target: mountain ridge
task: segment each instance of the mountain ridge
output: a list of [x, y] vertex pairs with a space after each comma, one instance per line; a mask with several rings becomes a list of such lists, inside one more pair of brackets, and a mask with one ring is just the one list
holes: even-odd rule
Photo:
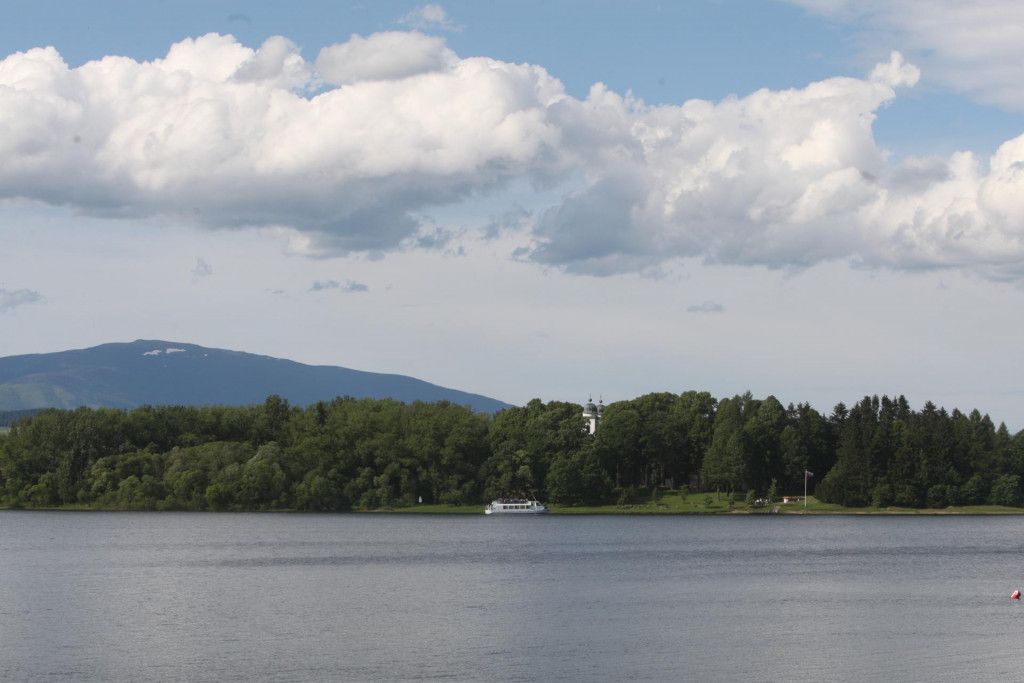
[[51, 407], [69, 409], [81, 406], [131, 409], [143, 405], [245, 405], [262, 402], [267, 396], [277, 394], [299, 406], [343, 396], [380, 399], [391, 398], [402, 402], [447, 400], [483, 412], [495, 412], [511, 405], [486, 396], [444, 387], [404, 375], [368, 372], [332, 365], [310, 365], [291, 360], [240, 351], [212, 348], [187, 343], [140, 339], [132, 342], [113, 342], [83, 349], [0, 357], [0, 410], [20, 410]]

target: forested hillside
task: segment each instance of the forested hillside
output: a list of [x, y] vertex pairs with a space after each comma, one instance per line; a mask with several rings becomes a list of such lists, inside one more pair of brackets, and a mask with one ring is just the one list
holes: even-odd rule
[[263, 401], [267, 395], [279, 395], [296, 404], [306, 405], [340, 395], [379, 399], [390, 398], [406, 402], [445, 400], [473, 407], [477, 411], [493, 412], [510, 406], [497, 399], [440, 386], [408, 376], [361, 371], [337, 366], [310, 365], [263, 355], [157, 340], [138, 340], [128, 343], [110, 343], [84, 349], [47, 353], [0, 357], [0, 412], [52, 407], [72, 410], [80, 406], [130, 409], [144, 405], [243, 405]]
[[0, 504], [11, 507], [84, 506], [109, 509], [252, 509], [349, 510], [431, 503], [476, 505], [499, 495], [534, 494], [546, 501], [565, 505], [608, 502], [635, 489], [694, 487], [715, 492], [802, 493], [806, 471], [815, 474], [810, 484], [820, 500], [854, 506], [943, 507], [954, 504], [1021, 505], [1021, 478], [1024, 474], [1024, 439], [978, 413], [947, 412], [927, 403], [921, 411], [912, 410], [904, 398], [866, 397], [849, 409], [839, 403], [827, 417], [805, 404], [785, 407], [773, 397], [754, 399], [750, 394], [719, 400], [704, 392], [650, 394], [607, 406], [596, 435], [590, 436], [578, 404], [536, 401], [489, 415], [454, 404], [342, 398], [298, 408], [275, 395], [251, 407], [143, 407], [131, 410], [105, 409], [48, 410], [18, 421], [0, 440]]
[[17, 421], [41, 412], [44, 409], [31, 409], [29, 410], [0, 410], [0, 428], [5, 428]]

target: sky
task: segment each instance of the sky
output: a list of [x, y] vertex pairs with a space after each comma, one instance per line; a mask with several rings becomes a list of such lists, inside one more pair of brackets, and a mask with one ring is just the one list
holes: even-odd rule
[[246, 351], [303, 362], [406, 375], [520, 405], [532, 399], [615, 402], [653, 392], [773, 395], [784, 404], [808, 402], [822, 413], [877, 393], [990, 416], [1014, 432], [1024, 429], [1024, 118], [1024, 5], [1014, 0], [693, 0], [683, 3], [595, 0], [405, 3], [187, 1], [172, 3], [59, 0], [22, 5], [0, 28], [0, 356], [57, 351], [142, 338]]

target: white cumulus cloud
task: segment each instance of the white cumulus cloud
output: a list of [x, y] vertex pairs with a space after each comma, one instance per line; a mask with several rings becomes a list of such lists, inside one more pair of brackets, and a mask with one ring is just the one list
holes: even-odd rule
[[313, 71], [284, 39], [269, 39], [259, 51], [247, 48], [230, 37], [212, 34], [174, 44], [165, 58], [143, 63], [112, 56], [71, 70], [53, 47], [12, 54], [0, 62], [0, 139], [0, 198], [25, 197], [103, 216], [160, 217], [212, 226], [257, 226], [298, 230], [311, 239], [311, 250], [332, 253], [394, 249], [418, 230], [415, 212], [425, 207], [454, 202], [530, 173], [558, 156], [558, 131], [546, 120], [545, 109], [564, 94], [561, 83], [537, 66], [509, 64], [483, 58], [457, 59], [438, 40], [415, 32], [382, 34], [325, 49], [319, 67], [330, 78], [347, 84], [306, 97], [299, 91], [317, 85]]
[[430, 3], [410, 12], [399, 19], [399, 23], [406, 25], [414, 29], [427, 30], [437, 30], [457, 32], [462, 31], [463, 27], [452, 23], [448, 18], [447, 13], [441, 5], [434, 3]]
[[[111, 56], [70, 69], [53, 47], [8, 55], [0, 64], [0, 199], [28, 199], [105, 217], [153, 218], [209, 227], [259, 227], [287, 237], [289, 253], [322, 257], [359, 251], [375, 256], [397, 249], [448, 249], [456, 231], [423, 218], [430, 208], [460, 203], [524, 179], [548, 188], [561, 184], [565, 195], [556, 206], [517, 212], [514, 222], [531, 241], [517, 256], [574, 273], [654, 272], [673, 259], [695, 256], [709, 262], [796, 268], [835, 259], [899, 269], [956, 268], [1000, 279], [1024, 279], [1024, 137], [1006, 142], [989, 161], [964, 152], [945, 158], [907, 159], [894, 167], [875, 142], [871, 126], [887, 105], [922, 74], [896, 51], [861, 78], [837, 77], [782, 91], [763, 89], [742, 97], [651, 106], [596, 83], [584, 100], [568, 96], [558, 80], [540, 66], [458, 56], [439, 38], [412, 31], [379, 33], [323, 49], [313, 65], [285, 38], [270, 38], [257, 50], [217, 33], [181, 41], [152, 63]], [[496, 235], [494, 219], [480, 225], [484, 238]]]
[[992, 160], [988, 174], [975, 156], [965, 152], [946, 159], [911, 159], [893, 168], [873, 139], [872, 124], [880, 108], [897, 96], [896, 87], [915, 84], [919, 72], [895, 52], [866, 79], [833, 78], [786, 91], [761, 90], [742, 98], [729, 98], [717, 103], [695, 100], [679, 105], [648, 107], [595, 87], [586, 102], [562, 101], [555, 107], [576, 132], [604, 144], [590, 145], [586, 166], [590, 181], [540, 218], [530, 259], [576, 272], [598, 274], [654, 269], [673, 257], [700, 257], [709, 262], [789, 267], [836, 259], [903, 269], [953, 267], [1010, 280], [1024, 276], [1024, 250], [1016, 218], [1024, 208], [1024, 180], [1018, 170], [1024, 159], [1021, 139], [1006, 142]]
[[383, 32], [364, 38], [354, 34], [346, 43], [323, 48], [320, 52], [315, 63], [316, 70], [326, 82], [337, 85], [344, 85], [364, 81], [401, 79], [416, 75], [443, 71], [456, 62], [458, 57], [446, 46], [444, 39], [415, 32]]

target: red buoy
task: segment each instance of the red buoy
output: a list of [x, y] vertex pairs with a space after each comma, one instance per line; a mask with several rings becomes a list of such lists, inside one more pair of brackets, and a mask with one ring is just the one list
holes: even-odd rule
[[1021, 597], [1021, 593], [1019, 590], [1015, 590], [1011, 595], [1011, 599], [1015, 600], [1019, 600]]

